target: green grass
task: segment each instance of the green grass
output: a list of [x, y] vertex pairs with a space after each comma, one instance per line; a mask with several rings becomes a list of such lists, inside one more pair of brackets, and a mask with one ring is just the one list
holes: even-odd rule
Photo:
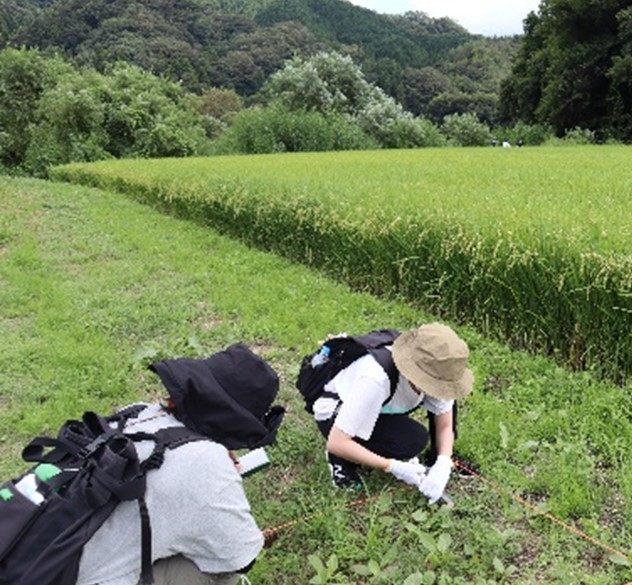
[[625, 146], [521, 149], [426, 149], [407, 151], [321, 153], [149, 161], [110, 161], [94, 164], [76, 164], [56, 169], [53, 174], [60, 179], [120, 190], [165, 211], [206, 224], [243, 241], [320, 269], [358, 289], [391, 298], [404, 299], [420, 308], [475, 327], [479, 331], [520, 348], [553, 356], [561, 363], [577, 370], [589, 370], [624, 384], [632, 372], [632, 272], [631, 243], [632, 209], [628, 202], [632, 175]]
[[[279, 401], [289, 409], [276, 446], [269, 450], [274, 465], [244, 482], [260, 527], [281, 527], [278, 541], [261, 555], [249, 578], [256, 585], [323, 583], [461, 584], [476, 583], [620, 585], [632, 579], [631, 559], [619, 559], [612, 551], [632, 554], [632, 472], [628, 463], [632, 434], [632, 394], [625, 389], [593, 379], [589, 374], [572, 374], [544, 358], [533, 358], [486, 339], [472, 329], [451, 323], [470, 344], [476, 391], [462, 405], [457, 449], [480, 464], [488, 481], [452, 479], [449, 490], [458, 505], [452, 510], [428, 507], [422, 498], [375, 471], [366, 475], [368, 501], [356, 503], [360, 495], [336, 493], [329, 485], [323, 456], [324, 444], [303, 408], [293, 384], [301, 357], [329, 332], [362, 332], [375, 327], [408, 328], [435, 318], [407, 305], [362, 294], [279, 257], [249, 248], [195, 223], [164, 216], [120, 195], [81, 187], [0, 177], [0, 472], [3, 478], [26, 468], [19, 460], [20, 447], [34, 434], [54, 432], [61, 422], [91, 408], [104, 412], [138, 399], [154, 399], [164, 394], [157, 379], [145, 366], [162, 357], [205, 356], [241, 340], [266, 357], [282, 377]], [[595, 540], [590, 542], [541, 515], [546, 511]], [[515, 495], [535, 506], [537, 512], [515, 501]]]

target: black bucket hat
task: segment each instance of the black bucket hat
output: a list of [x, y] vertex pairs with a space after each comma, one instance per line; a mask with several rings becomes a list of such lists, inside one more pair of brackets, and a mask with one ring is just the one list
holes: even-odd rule
[[230, 449], [252, 449], [273, 443], [285, 412], [282, 406], [271, 406], [276, 397], [279, 387], [278, 375], [263, 359], [252, 352], [245, 344], [237, 343], [205, 359], [181, 358], [160, 361], [150, 365], [149, 369], [157, 374], [166, 388], [175, 407], [175, 413], [179, 420], [189, 428], [206, 436]]

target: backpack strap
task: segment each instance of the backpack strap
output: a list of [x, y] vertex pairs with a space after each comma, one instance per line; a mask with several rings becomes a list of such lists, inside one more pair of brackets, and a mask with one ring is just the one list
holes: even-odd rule
[[209, 438], [186, 427], [165, 427], [153, 433], [143, 432], [138, 432], [125, 435], [134, 441], [140, 441], [147, 440], [154, 441], [155, 445], [152, 452], [141, 464], [141, 469], [145, 472], [154, 469], [158, 469], [164, 461], [164, 454], [167, 449], [173, 449], [192, 441], [209, 440]]
[[399, 373], [392, 357], [392, 353], [389, 348], [400, 334], [399, 330], [391, 329], [382, 329], [373, 331], [363, 336], [353, 337], [357, 342], [366, 348], [367, 352], [374, 357], [374, 358], [387, 374], [390, 384], [390, 391], [388, 399], [383, 403], [386, 404], [392, 397], [396, 389], [399, 378]]
[[[210, 439], [185, 427], [168, 427], [160, 429], [154, 433], [139, 432], [125, 435], [134, 441], [152, 440], [156, 444], [150, 456], [141, 463], [143, 478], [148, 471], [160, 468], [164, 461], [164, 454], [167, 449], [173, 449], [189, 442]], [[152, 538], [150, 517], [144, 496], [138, 499], [141, 528], [141, 577], [140, 584], [149, 585], [153, 584], [152, 555]]]
[[141, 576], [140, 583], [143, 585], [150, 585], [154, 584], [152, 562], [152, 537], [150, 517], [145, 498], [141, 496], [138, 500], [141, 525]]
[[390, 349], [383, 347], [381, 348], [373, 349], [369, 349], [368, 353], [373, 356], [378, 363], [384, 370], [389, 378], [390, 386], [389, 398], [383, 403], [383, 405], [390, 401], [394, 394], [399, 380], [399, 372], [396, 367]]

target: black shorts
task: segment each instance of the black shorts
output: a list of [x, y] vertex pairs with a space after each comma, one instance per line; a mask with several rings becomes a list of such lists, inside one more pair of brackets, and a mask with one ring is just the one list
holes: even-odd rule
[[[419, 455], [424, 450], [428, 443], [429, 437], [428, 431], [424, 425], [404, 414], [383, 414], [378, 417], [373, 432], [367, 441], [354, 436], [354, 440], [374, 453], [384, 457], [407, 460]], [[327, 438], [335, 420], [335, 416], [325, 421], [317, 421], [318, 428], [323, 436]]]

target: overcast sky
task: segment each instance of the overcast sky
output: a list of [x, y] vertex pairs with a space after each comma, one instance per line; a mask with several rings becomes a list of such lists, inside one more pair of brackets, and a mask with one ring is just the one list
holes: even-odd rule
[[438, 18], [446, 16], [456, 21], [470, 32], [490, 36], [499, 36], [523, 33], [522, 21], [530, 11], [537, 11], [541, 0], [350, 0], [353, 4], [367, 8], [382, 14], [399, 14], [409, 11], [421, 11], [434, 18]]

